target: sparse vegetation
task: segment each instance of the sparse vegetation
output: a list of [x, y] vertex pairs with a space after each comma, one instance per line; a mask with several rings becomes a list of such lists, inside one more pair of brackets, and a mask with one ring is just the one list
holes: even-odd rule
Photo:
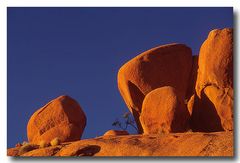
[[132, 117], [130, 112], [127, 112], [122, 115], [123, 121], [124, 122], [122, 122], [117, 119], [112, 123], [112, 126], [118, 127], [119, 128], [125, 131], [126, 131], [129, 126], [132, 126], [130, 127], [134, 128], [135, 131], [138, 132], [138, 130], [136, 126], [135, 125], [135, 121], [133, 117]]
[[39, 147], [40, 148], [44, 148], [49, 146], [49, 143], [45, 142], [47, 141], [42, 140], [41, 142], [40, 140]]
[[52, 139], [50, 143], [52, 147], [53, 146], [56, 146], [60, 144], [61, 142], [59, 138], [57, 137], [53, 139]]
[[27, 141], [23, 141], [22, 144], [22, 145], [29, 144]]

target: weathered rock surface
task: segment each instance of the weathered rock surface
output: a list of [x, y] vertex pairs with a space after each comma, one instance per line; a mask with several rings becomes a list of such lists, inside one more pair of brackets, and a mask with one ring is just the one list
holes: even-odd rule
[[183, 99], [177, 97], [176, 91], [173, 87], [167, 86], [159, 88], [158, 88], [148, 93], [144, 99], [142, 107], [142, 111], [140, 117], [140, 121], [143, 128], [144, 135], [145, 134], [156, 134], [163, 133], [180, 132], [184, 132], [188, 130], [189, 128], [189, 120], [190, 116], [187, 107], [184, 103]]
[[202, 89], [209, 85], [215, 85], [220, 88], [233, 88], [233, 30], [231, 29], [226, 28], [222, 30], [214, 30], [209, 33], [208, 37], [204, 42], [201, 47], [199, 57], [199, 69], [196, 86], [196, 91], [198, 96], [200, 96]]
[[[92, 139], [81, 140], [73, 142], [66, 143], [53, 147], [49, 147], [37, 149], [33, 150], [22, 155], [23, 156], [233, 156], [233, 132], [200, 133], [193, 133], [189, 132], [187, 133], [168, 134], [136, 135], [132, 135], [109, 137], [100, 137]], [[18, 148], [12, 148], [8, 150], [8, 156], [18, 156], [12, 154], [18, 150]]]
[[[205, 41], [201, 47], [199, 56], [199, 60], [198, 64], [199, 66], [198, 73], [195, 90], [196, 90], [196, 94], [194, 104], [192, 107], [193, 112], [192, 113], [191, 123], [194, 131], [214, 131], [229, 130], [233, 130], [233, 30], [226, 28], [222, 30], [214, 30], [210, 32], [208, 37]], [[208, 124], [211, 123], [211, 125]]]
[[68, 96], [61, 96], [51, 101], [47, 104], [35, 112], [31, 117], [28, 123], [27, 128], [27, 134], [29, 142], [37, 144], [42, 141], [49, 143], [53, 139], [57, 137], [62, 141], [60, 142], [72, 141], [79, 140], [82, 134], [86, 124], [86, 117], [79, 104], [75, 100]]
[[128, 131], [122, 130], [110, 130], [106, 132], [105, 131], [104, 136], [111, 136], [124, 135], [129, 135]]
[[120, 69], [118, 73], [118, 86], [121, 94], [126, 104], [132, 113], [138, 126], [139, 133], [142, 133], [142, 127], [139, 120], [139, 117], [141, 113], [142, 103], [144, 98], [148, 93], [157, 88], [165, 86], [171, 86], [176, 89], [177, 97], [184, 99], [187, 91], [188, 85], [192, 64], [192, 54], [190, 48], [182, 44], [167, 44], [169, 45], [160, 46], [146, 51], [132, 59], [123, 65]]

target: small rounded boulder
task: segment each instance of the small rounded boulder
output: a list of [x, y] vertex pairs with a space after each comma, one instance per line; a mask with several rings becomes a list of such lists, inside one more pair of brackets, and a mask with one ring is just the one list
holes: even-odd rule
[[28, 123], [27, 128], [27, 134], [29, 142], [38, 144], [39, 142], [44, 141], [48, 143], [53, 139], [57, 137], [63, 142], [71, 141], [75, 141], [80, 139], [86, 125], [86, 118], [85, 114], [78, 103], [70, 97], [65, 95], [57, 98], [51, 101], [47, 104], [35, 112], [31, 117]]
[[165, 86], [167, 87], [162, 87], [154, 90], [149, 93], [145, 98], [143, 102], [142, 112], [140, 117], [140, 121], [143, 127], [144, 134], [150, 134], [169, 133], [184, 132], [188, 130], [189, 128], [189, 120], [190, 116], [186, 106], [181, 98], [178, 98], [176, 92], [174, 88], [169, 86]]

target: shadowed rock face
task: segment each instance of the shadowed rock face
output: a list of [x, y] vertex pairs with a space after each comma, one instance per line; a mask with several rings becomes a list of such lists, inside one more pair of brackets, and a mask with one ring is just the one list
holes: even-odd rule
[[193, 57], [192, 55], [193, 60], [192, 65], [190, 77], [187, 91], [186, 96], [186, 98], [184, 98], [190, 100], [191, 96], [194, 95], [195, 91], [195, 87], [197, 78], [198, 70], [198, 60], [199, 56], [198, 55], [194, 55]]
[[184, 132], [188, 130], [189, 128], [189, 117], [190, 119], [189, 113], [185, 104], [184, 103], [183, 99], [177, 97], [177, 95], [174, 88], [173, 87], [165, 86], [167, 87], [162, 87], [154, 90], [147, 94], [143, 102], [142, 110], [140, 118], [140, 121], [143, 128], [144, 134], [158, 134], [163, 133], [180, 132]]
[[223, 131], [220, 118], [216, 110], [214, 105], [207, 96], [203, 93], [201, 96], [201, 99], [197, 97], [199, 96], [193, 96], [193, 101], [192, 107], [193, 105], [191, 120], [191, 127], [193, 131], [206, 132], [212, 132], [219, 131]]
[[170, 44], [168, 45], [160, 46], [149, 50], [139, 55], [128, 62], [121, 67], [118, 73], [118, 87], [123, 98], [126, 104], [130, 110], [133, 114], [139, 130], [139, 133], [143, 133], [142, 128], [139, 118], [142, 108], [142, 103], [144, 98], [148, 93], [157, 88], [165, 86], [170, 86], [176, 89], [176, 93], [180, 99], [185, 99], [186, 94], [192, 65], [192, 57], [190, 48], [182, 44]]
[[[191, 110], [193, 110], [191, 119], [192, 125], [194, 130], [201, 131], [214, 131], [229, 130], [233, 130], [233, 30], [226, 28], [222, 30], [214, 30], [210, 32], [208, 37], [205, 41], [201, 47], [199, 56], [199, 60], [198, 64], [199, 66], [196, 84], [195, 88], [196, 92], [195, 99], [198, 101], [192, 102]], [[216, 121], [215, 125], [209, 126], [209, 122]], [[209, 112], [213, 113], [212, 116], [209, 116]], [[216, 119], [213, 119], [213, 114]]]
[[28, 123], [27, 128], [27, 133], [29, 142], [38, 144], [42, 140], [48, 143], [53, 139], [57, 137], [62, 141], [60, 142], [79, 140], [82, 134], [86, 124], [86, 117], [79, 104], [75, 100], [68, 96], [61, 96], [51, 101], [43, 107], [36, 111], [31, 117]]
[[[105, 137], [105, 136], [92, 139], [89, 139], [66, 143], [56, 146], [36, 149], [23, 154], [22, 156], [233, 156], [233, 136], [232, 132], [203, 133], [196, 133], [186, 132], [188, 133], [168, 134], [162, 134], [140, 135], [129, 135], [119, 136]], [[8, 156], [18, 156], [19, 147], [15, 148], [8, 149]]]

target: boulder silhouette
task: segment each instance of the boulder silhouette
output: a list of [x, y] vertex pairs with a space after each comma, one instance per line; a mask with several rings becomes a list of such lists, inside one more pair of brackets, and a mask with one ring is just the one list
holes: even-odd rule
[[79, 140], [81, 137], [84, 129], [86, 125], [86, 117], [83, 111], [80, 106], [75, 100], [68, 96], [61, 96], [51, 101], [47, 104], [35, 112], [31, 117], [28, 123], [27, 128], [27, 134], [29, 142], [34, 143], [38, 143], [42, 141], [49, 143], [53, 139], [57, 137], [62, 141], [60, 142], [72, 141]]
[[177, 94], [179, 98], [184, 99], [186, 95], [192, 64], [192, 53], [190, 48], [185, 45], [181, 44], [169, 44], [167, 45], [159, 46], [146, 51], [132, 59], [123, 65], [120, 69], [118, 73], [118, 87], [123, 98], [130, 111], [131, 111], [134, 117], [138, 127], [139, 133], [142, 133], [142, 127], [140, 123], [139, 118], [142, 108], [142, 103], [144, 98], [148, 93], [157, 88], [165, 86], [171, 86], [175, 89]]
[[140, 117], [140, 121], [141, 123], [143, 128], [144, 134], [154, 134], [165, 133], [180, 132], [184, 132], [188, 130], [189, 128], [189, 117], [190, 119], [189, 113], [185, 104], [184, 103], [183, 99], [177, 97], [176, 91], [173, 87], [165, 86], [167, 87], [162, 87], [154, 90], [147, 94], [143, 101], [142, 112]]
[[[198, 66], [199, 66], [197, 78], [196, 85], [195, 89], [196, 93], [194, 105], [192, 107], [193, 112], [192, 113], [191, 123], [194, 130], [197, 131], [210, 131], [233, 130], [233, 29], [226, 28], [221, 30], [217, 29], [210, 32], [207, 38], [202, 45], [200, 50]], [[212, 124], [208, 125], [211, 120]]]

